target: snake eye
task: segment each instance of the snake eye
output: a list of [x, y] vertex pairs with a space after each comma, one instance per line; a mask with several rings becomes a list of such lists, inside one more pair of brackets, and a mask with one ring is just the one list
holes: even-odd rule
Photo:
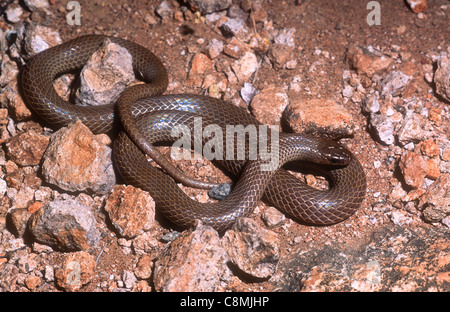
[[352, 158], [352, 155], [346, 148], [339, 144], [333, 141], [332, 141], [327, 145], [322, 147], [321, 151], [329, 163], [329, 164], [340, 165], [345, 165], [349, 164]]

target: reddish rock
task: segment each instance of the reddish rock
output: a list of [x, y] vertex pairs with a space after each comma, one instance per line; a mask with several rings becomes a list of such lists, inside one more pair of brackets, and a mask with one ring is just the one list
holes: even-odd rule
[[9, 211], [8, 215], [10, 222], [10, 224], [15, 235], [19, 236], [17, 237], [21, 237], [24, 235], [27, 225], [28, 219], [29, 219], [31, 215], [26, 209], [20, 208], [16, 208], [18, 209], [13, 209]]
[[293, 58], [294, 47], [289, 46], [284, 44], [275, 44], [271, 47], [269, 56], [274, 68], [277, 69], [282, 69], [284, 68], [293, 69], [288, 67], [288, 62], [294, 59]]
[[413, 12], [416, 13], [424, 12], [427, 8], [427, 4], [426, 0], [409, 0], [405, 1], [407, 2]]
[[353, 136], [354, 132], [355, 126], [351, 115], [345, 108], [332, 100], [326, 99], [303, 100], [296, 97], [290, 99], [290, 103], [286, 108], [284, 114], [285, 119], [294, 132], [301, 133], [303, 132], [312, 134], [328, 136], [334, 138]]
[[268, 206], [264, 211], [261, 217], [264, 222], [268, 228], [272, 228], [280, 226], [285, 222], [286, 218], [285, 214], [284, 214], [274, 207]]
[[441, 159], [442, 157], [442, 160], [446, 161], [450, 161], [450, 149], [445, 149], [442, 154]]
[[49, 143], [49, 137], [39, 134], [32, 130], [28, 131], [18, 135], [10, 139], [8, 143], [6, 143], [6, 151], [11, 160], [20, 166], [33, 166], [39, 164]]
[[417, 114], [409, 110], [406, 115], [398, 126], [399, 129], [397, 129], [398, 139], [401, 144], [405, 145], [412, 142], [426, 140], [433, 136], [435, 132], [433, 127], [427, 118], [422, 115]]
[[143, 232], [144, 229], [148, 229], [153, 225], [155, 216], [155, 203], [148, 193], [132, 186], [117, 185], [113, 189], [112, 193], [106, 202], [105, 209], [112, 223], [118, 232], [120, 236], [130, 238], [134, 237]]
[[104, 194], [108, 192], [115, 184], [115, 174], [112, 163], [111, 156], [111, 148], [102, 141], [103, 135], [94, 136], [90, 130], [79, 121], [66, 127], [62, 128], [53, 134], [49, 146], [44, 155], [44, 161], [42, 165], [42, 174], [47, 182], [56, 185], [64, 190], [73, 192], [82, 191], [86, 191]]
[[210, 58], [206, 55], [202, 53], [197, 53], [193, 58], [191, 64], [190, 75], [193, 74], [204, 74], [212, 71], [213, 69], [212, 62]]
[[25, 282], [25, 286], [30, 290], [32, 291], [34, 290], [42, 284], [42, 281], [40, 277], [32, 275], [31, 275], [27, 277], [24, 282]]
[[252, 52], [249, 51], [244, 53], [244, 54], [240, 59], [235, 61], [231, 66], [231, 67], [237, 78], [240, 83], [247, 82], [258, 68], [259, 64], [256, 55]]
[[212, 60], [206, 55], [202, 53], [197, 53], [193, 58], [191, 64], [191, 68], [189, 72], [188, 81], [187, 79], [187, 84], [192, 87], [202, 87], [205, 76], [213, 71]]
[[14, 119], [19, 121], [23, 121], [33, 116], [30, 110], [24, 102], [22, 98], [19, 93], [17, 85], [15, 82], [11, 83], [5, 88], [2, 91], [7, 100], [9, 111], [11, 115]]
[[199, 224], [195, 230], [189, 230], [184, 232], [168, 245], [155, 264], [154, 276], [153, 280], [157, 291], [162, 291], [166, 292], [179, 291], [183, 292], [190, 291], [217, 291], [221, 289], [222, 283], [230, 278], [231, 272], [227, 265], [228, 258], [227, 254], [221, 246], [220, 238], [217, 232], [210, 227]]
[[217, 39], [213, 38], [214, 39], [211, 39], [207, 47], [208, 56], [212, 59], [213, 59], [219, 56], [222, 51], [224, 50], [224, 46], [223, 42]]
[[92, 55], [80, 73], [80, 87], [78, 91], [77, 103], [85, 105], [102, 105], [114, 103], [127, 86], [135, 80], [132, 63], [132, 58], [129, 51], [117, 44], [113, 43], [107, 38], [103, 45], [95, 52]]
[[230, 257], [231, 262], [235, 264], [238, 268], [247, 274], [256, 278], [263, 279], [267, 279], [275, 273], [280, 256], [280, 249], [278, 241], [278, 237], [275, 232], [262, 228], [254, 221], [248, 218], [239, 218], [232, 228], [226, 232], [222, 240], [222, 244]]
[[26, 30], [25, 32], [22, 28], [18, 35], [19, 39], [23, 39], [22, 45], [23, 45], [22, 49], [26, 52], [29, 57], [33, 56], [49, 48], [57, 45], [62, 43], [59, 33], [51, 27], [42, 26], [34, 23], [30, 23], [25, 26]]
[[57, 286], [67, 291], [71, 291], [71, 292], [80, 290], [83, 286], [87, 284], [94, 278], [95, 274], [95, 269], [96, 265], [94, 257], [86, 252], [80, 251], [81, 252], [63, 254], [63, 259], [62, 263], [59, 267], [55, 269], [55, 278]]
[[427, 190], [425, 194], [420, 198], [418, 208], [423, 209], [423, 213], [424, 219], [430, 222], [438, 222], [450, 214], [450, 191], [449, 187], [450, 183], [450, 174], [443, 174], [440, 178], [433, 183]]
[[435, 180], [439, 178], [441, 174], [440, 172], [439, 165], [439, 160], [437, 159], [429, 159], [427, 162], [427, 170], [426, 177], [430, 179]]
[[90, 208], [76, 200], [72, 199], [58, 199], [45, 205], [37, 212], [33, 214], [28, 225], [30, 232], [36, 241], [53, 247], [58, 250], [73, 251], [90, 249], [97, 246], [100, 241], [100, 233], [97, 227], [95, 218]]
[[401, 157], [399, 165], [406, 183], [410, 186], [414, 188], [419, 188], [422, 186], [425, 176], [427, 175], [428, 167], [427, 161], [421, 156], [413, 152], [409, 151]]
[[437, 68], [434, 77], [434, 81], [436, 85], [436, 92], [448, 101], [450, 101], [450, 58], [443, 55], [439, 55], [437, 63]]
[[391, 68], [394, 63], [395, 63], [393, 59], [385, 55], [368, 50], [368, 49], [357, 46], [353, 46], [347, 50], [347, 58], [351, 66], [360, 74], [364, 74], [371, 78], [375, 74], [379, 74]]
[[243, 56], [245, 52], [249, 51], [248, 47], [247, 47], [240, 41], [233, 37], [225, 46], [223, 49], [224, 54], [231, 57], [235, 59], [238, 59]]
[[42, 208], [43, 204], [41, 201], [36, 201], [32, 203], [27, 207], [27, 209], [30, 214], [34, 214], [36, 212], [41, 208]]
[[442, 123], [442, 111], [441, 109], [436, 107], [433, 107], [429, 109], [428, 114], [428, 119], [433, 122], [436, 126], [440, 126]]
[[134, 270], [134, 273], [138, 279], [148, 279], [151, 277], [153, 266], [153, 262], [151, 258], [151, 257], [146, 254], [143, 254], [140, 258]]
[[420, 148], [422, 153], [423, 154], [430, 157], [434, 157], [439, 156], [439, 146], [431, 139], [429, 139], [424, 141], [420, 144]]
[[279, 87], [269, 87], [264, 89], [253, 97], [250, 106], [252, 113], [256, 118], [259, 121], [263, 124], [274, 125], [280, 125], [280, 121], [282, 114], [286, 107], [289, 103], [289, 99], [283, 88]]

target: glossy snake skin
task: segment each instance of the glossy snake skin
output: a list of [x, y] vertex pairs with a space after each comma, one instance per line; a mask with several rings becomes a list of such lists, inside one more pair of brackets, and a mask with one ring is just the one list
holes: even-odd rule
[[[346, 219], [358, 209], [365, 196], [366, 182], [364, 171], [357, 158], [340, 144], [327, 139], [297, 134], [279, 133], [279, 144], [280, 166], [286, 162], [300, 159], [325, 165], [323, 170], [330, 180], [330, 189], [320, 190], [309, 187], [284, 169], [268, 171], [261, 170], [261, 166], [265, 161], [260, 159], [248, 161], [224, 161], [219, 163], [239, 178], [231, 194], [224, 200], [214, 203], [203, 204], [193, 200], [179, 189], [175, 181], [161, 170], [149, 164], [145, 154], [151, 157], [175, 179], [191, 186], [210, 187], [211, 183], [201, 183], [182, 173], [172, 165], [153, 147], [153, 143], [160, 141], [170, 141], [170, 130], [177, 125], [193, 126], [193, 118], [201, 116], [205, 124], [217, 124], [223, 127], [227, 125], [259, 125], [258, 121], [245, 110], [218, 99], [195, 95], [159, 95], [166, 90], [168, 80], [165, 68], [156, 56], [141, 46], [126, 40], [98, 35], [86, 35], [39, 53], [28, 62], [22, 73], [22, 89], [25, 100], [36, 113], [47, 122], [59, 128], [79, 119], [95, 133], [106, 133], [118, 126], [118, 114], [123, 128], [114, 142], [114, 162], [125, 182], [148, 191], [155, 201], [158, 210], [172, 222], [182, 227], [191, 226], [198, 220], [219, 230], [224, 230], [230, 227], [238, 217], [245, 216], [252, 212], [263, 196], [282, 211], [304, 222], [316, 224], [333, 224]], [[89, 58], [104, 42], [106, 38], [126, 48], [133, 57], [133, 67], [137, 76], [148, 84], [136, 85], [127, 89], [118, 100], [116, 113], [114, 104], [99, 106], [76, 106], [62, 100], [54, 90], [53, 81], [57, 75], [82, 68]]]

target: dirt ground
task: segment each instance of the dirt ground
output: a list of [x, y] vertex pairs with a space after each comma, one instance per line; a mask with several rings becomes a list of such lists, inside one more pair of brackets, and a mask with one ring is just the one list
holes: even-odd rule
[[[234, 291], [369, 291], [373, 290], [450, 291], [449, 227], [441, 223], [425, 222], [418, 209], [406, 209], [404, 205], [396, 206], [390, 196], [395, 185], [403, 179], [397, 167], [398, 156], [393, 151], [394, 146], [382, 145], [368, 127], [368, 115], [362, 112], [361, 105], [350, 100], [343, 104], [358, 127], [353, 138], [344, 139], [345, 144], [357, 155], [367, 174], [367, 194], [361, 208], [348, 220], [332, 226], [310, 226], [287, 218], [285, 225], [273, 229], [280, 237], [282, 256], [275, 276], [267, 280], [255, 282], [234, 276], [224, 290]], [[287, 97], [299, 97], [303, 99], [328, 98], [342, 104], [343, 73], [351, 69], [347, 57], [347, 50], [353, 46], [372, 47], [388, 55], [397, 55], [399, 51], [410, 54], [409, 60], [420, 70], [423, 64], [432, 64], [429, 54], [448, 47], [450, 36], [449, 10], [440, 8], [450, 3], [444, 0], [429, 1], [425, 13], [415, 14], [404, 1], [378, 1], [381, 5], [381, 25], [368, 26], [366, 19], [370, 10], [366, 9], [367, 1], [354, 0], [332, 1], [263, 0], [263, 6], [275, 28], [295, 28], [295, 48], [293, 53], [298, 65], [292, 69], [275, 69], [264, 61], [250, 81], [258, 91], [268, 86], [289, 86], [295, 77], [301, 77], [300, 88], [296, 90], [287, 89]], [[49, 25], [58, 31], [64, 41], [87, 33], [99, 33], [117, 36], [139, 43], [161, 58], [169, 73], [169, 93], [205, 93], [201, 88], [189, 87], [186, 82], [194, 51], [204, 51], [211, 39], [229, 40], [201, 20], [200, 15], [191, 14], [191, 18], [174, 16], [163, 20], [154, 12], [161, 1], [81, 1], [81, 25], [68, 26], [65, 18], [67, 1], [51, 1], [50, 9], [54, 14]], [[135, 264], [138, 257], [132, 253], [125, 253], [114, 235], [108, 235], [103, 242], [109, 249], [97, 262], [95, 278], [81, 291], [97, 290], [111, 275], [121, 275]], [[423, 79], [415, 79], [414, 93], [425, 101], [434, 96], [433, 87]], [[372, 262], [381, 269], [381, 286], [363, 285], [367, 280], [364, 270], [370, 270]], [[227, 97], [240, 105], [245, 106], [239, 92], [243, 83], [229, 84], [233, 91]], [[443, 130], [448, 124], [448, 103], [434, 99], [443, 110]], [[396, 222], [391, 211], [401, 211], [407, 222]], [[248, 19], [249, 29], [258, 32], [262, 27], [260, 22], [254, 27]], [[180, 11], [184, 4], [176, 1], [172, 12]], [[143, 18], [149, 13], [157, 21], [150, 24]], [[445, 263], [436, 264], [433, 256], [447, 259]], [[262, 212], [268, 205], [261, 204], [255, 218]], [[55, 290], [54, 286], [46, 285], [39, 290]], [[269, 52], [261, 51], [257, 55], [262, 58]], [[404, 255], [406, 262], [398, 263]], [[404, 245], [396, 245], [400, 239]], [[203, 194], [200, 190], [193, 194]]]

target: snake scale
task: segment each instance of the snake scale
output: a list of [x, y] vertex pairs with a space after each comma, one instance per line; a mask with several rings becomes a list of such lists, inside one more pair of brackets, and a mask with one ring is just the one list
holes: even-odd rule
[[[22, 92], [25, 100], [35, 113], [55, 127], [61, 127], [79, 119], [95, 133], [109, 133], [115, 126], [119, 115], [122, 128], [114, 142], [114, 162], [124, 181], [149, 192], [155, 201], [158, 210], [172, 222], [182, 227], [193, 226], [198, 219], [220, 231], [230, 227], [237, 218], [250, 214], [263, 197], [287, 214], [306, 223], [319, 224], [333, 224], [346, 219], [359, 208], [365, 196], [366, 180], [363, 169], [356, 157], [339, 143], [328, 139], [299, 134], [279, 133], [279, 144], [280, 166], [286, 162], [300, 159], [325, 165], [323, 170], [330, 181], [329, 189], [321, 190], [310, 187], [282, 168], [275, 170], [261, 170], [261, 164], [268, 160], [222, 161], [222, 165], [239, 179], [230, 195], [225, 199], [216, 203], [200, 203], [190, 198], [179, 188], [174, 179], [191, 186], [208, 187], [213, 185], [194, 180], [167, 161], [152, 144], [161, 141], [170, 141], [170, 129], [181, 124], [192, 128], [195, 117], [201, 116], [206, 124], [233, 125], [261, 125], [254, 117], [243, 109], [221, 100], [205, 96], [184, 94], [161, 95], [168, 85], [168, 77], [165, 68], [158, 58], [147, 49], [128, 40], [100, 35], [85, 35], [43, 51], [29, 60], [23, 70], [21, 78]], [[104, 42], [106, 38], [127, 49], [132, 56], [134, 70], [138, 78], [148, 83], [135, 85], [126, 89], [116, 103], [98, 106], [75, 106], [61, 99], [54, 89], [53, 82], [57, 75], [82, 68], [89, 58]], [[155, 160], [168, 174], [150, 164], [146, 158], [146, 154]]]

